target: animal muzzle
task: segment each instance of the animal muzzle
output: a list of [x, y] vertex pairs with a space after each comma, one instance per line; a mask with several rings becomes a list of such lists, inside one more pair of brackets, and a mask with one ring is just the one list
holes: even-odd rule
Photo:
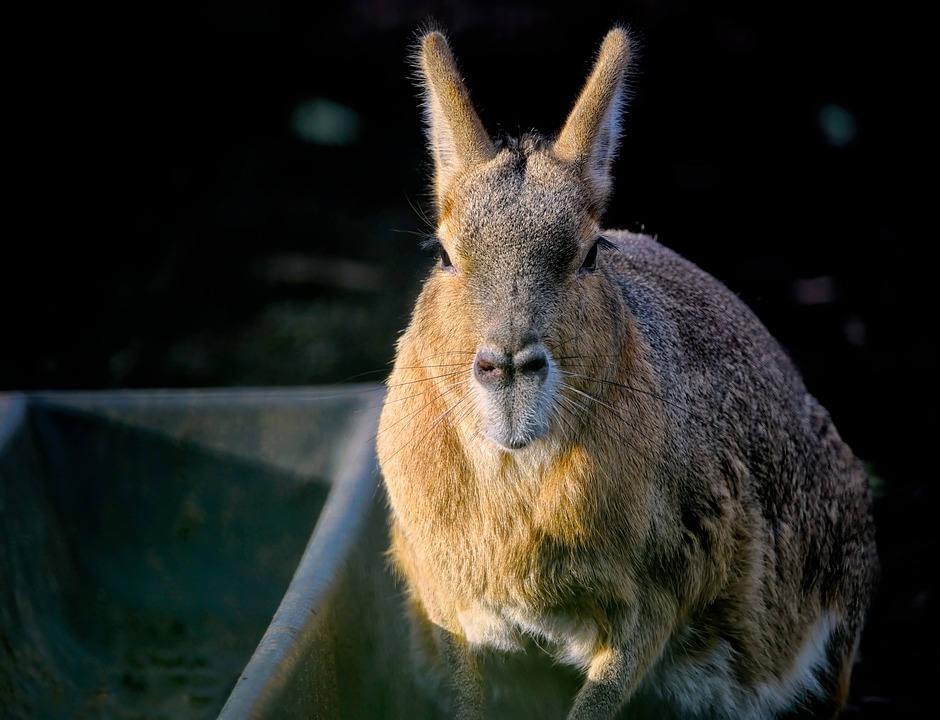
[[473, 374], [478, 392], [476, 393], [483, 420], [483, 432], [490, 439], [507, 449], [520, 449], [546, 434], [549, 428], [555, 370], [551, 356], [546, 347], [540, 342], [532, 342], [511, 353], [487, 344], [478, 349], [473, 362]]

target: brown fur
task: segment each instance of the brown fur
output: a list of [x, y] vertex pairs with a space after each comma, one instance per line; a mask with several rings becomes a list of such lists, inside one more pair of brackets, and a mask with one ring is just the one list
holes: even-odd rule
[[612, 718], [622, 707], [649, 708], [663, 717], [771, 717], [796, 710], [812, 696], [841, 707], [877, 566], [865, 473], [785, 354], [748, 308], [716, 280], [646, 236], [600, 229], [600, 218], [609, 195], [630, 47], [628, 32], [615, 27], [601, 47], [594, 69], [556, 140], [529, 135], [497, 145], [484, 133], [444, 36], [435, 30], [423, 36], [418, 56], [431, 152], [442, 264], [428, 276], [398, 350], [379, 430], [378, 453], [391, 507], [391, 555], [412, 597], [416, 636], [429, 664], [440, 657], [453, 681], [458, 717], [482, 717], [488, 705], [479, 662], [480, 652], [523, 650], [529, 637], [585, 673], [568, 718]]

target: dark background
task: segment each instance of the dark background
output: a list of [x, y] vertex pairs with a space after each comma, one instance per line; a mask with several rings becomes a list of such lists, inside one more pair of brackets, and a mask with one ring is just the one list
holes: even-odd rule
[[431, 17], [447, 28], [483, 121], [491, 131], [557, 130], [580, 88], [600, 40], [614, 21], [632, 25], [640, 48], [608, 225], [650, 232], [721, 279], [744, 298], [788, 348], [842, 432], [873, 472], [884, 574], [855, 677], [853, 704], [859, 717], [915, 717], [927, 702], [936, 672], [935, 466], [928, 461], [936, 417], [932, 234], [917, 217], [932, 172], [921, 96], [933, 93], [920, 71], [928, 45], [917, 40], [927, 20], [901, 4], [640, 1], [604, 3], [360, 0], [332, 3], [241, 2], [143, 3], [111, 9], [43, 8], [9, 19], [12, 54], [6, 91], [8, 227], [0, 255], [5, 319], [0, 348], [0, 389], [297, 385], [383, 379], [429, 258], [418, 249], [416, 233], [424, 230], [426, 154], [407, 52], [416, 30]]

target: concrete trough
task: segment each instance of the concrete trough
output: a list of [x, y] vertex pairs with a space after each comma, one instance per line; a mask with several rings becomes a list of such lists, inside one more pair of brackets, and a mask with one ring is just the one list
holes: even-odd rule
[[174, 391], [53, 392], [0, 395], [0, 715], [4, 718], [236, 719], [251, 718], [423, 718], [435, 714], [415, 687], [407, 660], [408, 636], [402, 617], [402, 594], [385, 567], [387, 524], [373, 445], [383, 390], [375, 384], [337, 388]]

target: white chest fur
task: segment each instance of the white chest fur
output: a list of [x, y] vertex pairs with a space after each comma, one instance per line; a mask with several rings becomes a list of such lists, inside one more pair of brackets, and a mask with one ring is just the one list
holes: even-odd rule
[[458, 612], [458, 621], [467, 640], [472, 645], [503, 651], [516, 651], [524, 649], [524, 639], [529, 638], [555, 657], [557, 661], [586, 670], [597, 650], [599, 632], [595, 623], [585, 618], [568, 613], [536, 613], [522, 607], [496, 607], [482, 603], [478, 603], [465, 610]]

